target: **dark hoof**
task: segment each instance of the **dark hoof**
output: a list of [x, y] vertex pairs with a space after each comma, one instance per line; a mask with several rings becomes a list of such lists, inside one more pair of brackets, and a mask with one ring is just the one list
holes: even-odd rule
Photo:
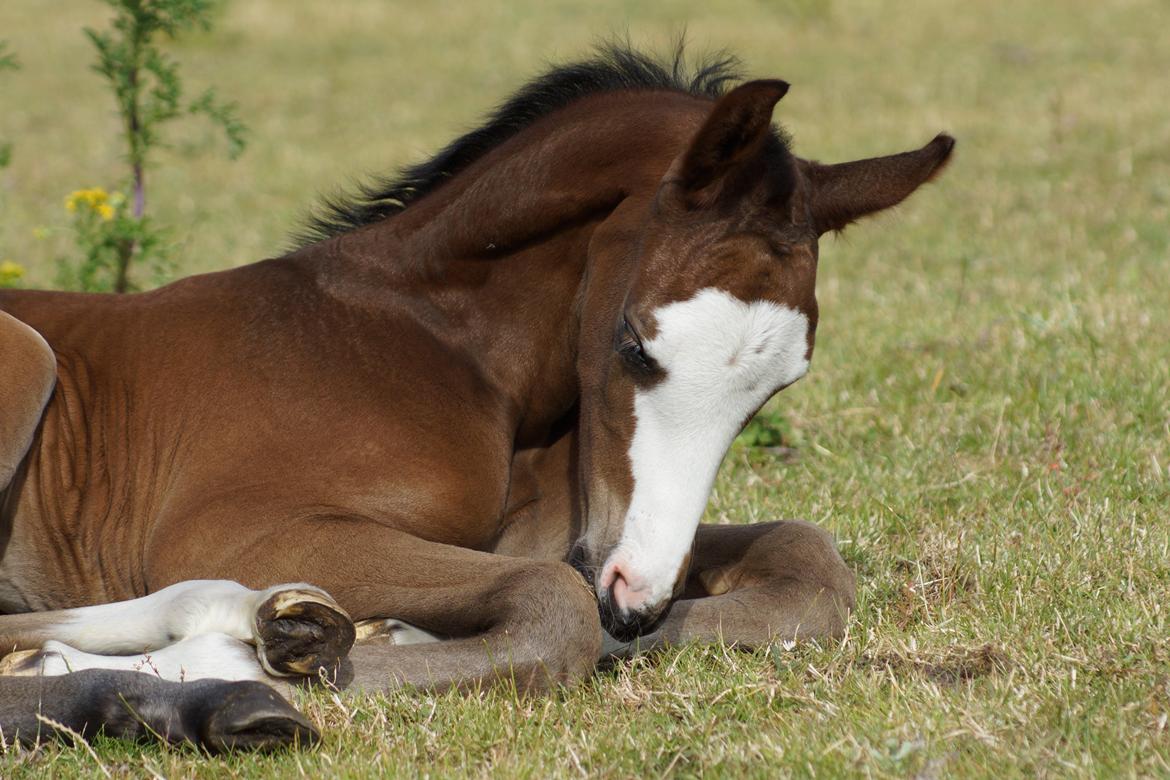
[[307, 747], [315, 745], [320, 739], [319, 733], [307, 720], [272, 689], [264, 684], [246, 681], [232, 684], [205, 721], [199, 743], [213, 752], [245, 750], [264, 751], [287, 747]]
[[305, 589], [291, 589], [277, 592], [260, 606], [257, 612], [255, 629], [258, 657], [264, 669], [275, 676], [302, 676], [317, 675], [321, 669], [332, 675], [355, 641], [355, 628], [348, 615], [323, 592]]

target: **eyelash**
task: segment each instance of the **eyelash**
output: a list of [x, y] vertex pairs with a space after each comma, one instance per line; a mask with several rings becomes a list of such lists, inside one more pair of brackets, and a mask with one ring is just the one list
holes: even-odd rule
[[630, 364], [641, 369], [650, 369], [650, 363], [647, 357], [641, 340], [626, 320], [623, 318], [616, 345], [617, 351]]

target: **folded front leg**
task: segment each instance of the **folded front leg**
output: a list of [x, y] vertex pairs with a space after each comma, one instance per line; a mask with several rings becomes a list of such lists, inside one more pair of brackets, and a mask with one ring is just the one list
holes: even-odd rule
[[418, 638], [444, 638], [412, 645], [377, 641], [356, 644], [348, 655], [352, 665], [351, 687], [363, 690], [384, 690], [406, 685], [438, 689], [476, 687], [506, 681], [522, 689], [534, 690], [581, 679], [593, 671], [599, 654], [601, 630], [595, 598], [580, 575], [566, 563], [508, 557], [425, 540], [375, 522], [353, 517], [290, 521], [281, 535], [297, 544], [289, 547], [243, 540], [238, 553], [225, 549], [218, 560], [192, 562], [178, 576], [213, 576], [229, 572], [244, 572], [244, 580], [260, 584], [259, 577], [303, 578], [323, 586], [356, 621], [392, 619], [424, 632]]
[[700, 526], [685, 591], [655, 631], [629, 643], [607, 642], [604, 651], [611, 656], [625, 656], [667, 644], [722, 641], [744, 647], [759, 647], [775, 640], [788, 641], [841, 636], [855, 603], [855, 578], [839, 555], [831, 535], [816, 526], [802, 521], [783, 521], [741, 526]]

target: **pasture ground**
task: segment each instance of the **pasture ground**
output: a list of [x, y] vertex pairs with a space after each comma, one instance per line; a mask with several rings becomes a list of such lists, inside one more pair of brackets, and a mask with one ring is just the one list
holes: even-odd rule
[[[192, 751], [98, 741], [91, 751], [50, 746], [0, 757], [0, 777], [22, 778], [92, 775], [185, 777], [594, 776], [1165, 776], [1170, 773], [1170, 365], [1170, 109], [1167, 104], [1170, 14], [1162, 0], [979, 3], [939, 0], [924, 3], [719, 0], [643, 3], [614, 0], [444, 4], [238, 0], [225, 9], [216, 31], [174, 45], [193, 91], [211, 83], [239, 103], [252, 132], [249, 152], [231, 164], [194, 124], [177, 137], [149, 180], [159, 219], [179, 227], [181, 274], [222, 268], [272, 255], [314, 196], [365, 172], [386, 170], [436, 149], [549, 60], [579, 56], [596, 36], [617, 31], [662, 50], [685, 23], [693, 49], [724, 46], [740, 54], [752, 75], [784, 77], [795, 85], [776, 111], [803, 155], [829, 161], [909, 149], [945, 129], [959, 137], [958, 155], [947, 175], [897, 211], [822, 242], [821, 327], [811, 374], [770, 404], [793, 452], [736, 446], [726, 461], [708, 512], [713, 523], [802, 516], [831, 528], [860, 580], [860, 605], [845, 641], [752, 653], [689, 646], [607, 670], [579, 688], [528, 701], [498, 691], [474, 697], [404, 693], [357, 701], [316, 694], [302, 703], [326, 736], [316, 753], [206, 758]], [[106, 17], [99, 2], [3, 0], [0, 27], [25, 68], [0, 76], [0, 137], [15, 142], [13, 166], [0, 175], [0, 256], [26, 265], [31, 285], [53, 282], [53, 258], [68, 251], [62, 198], [74, 188], [114, 182], [120, 162], [111, 99], [88, 66], [93, 56], [78, 28]]]

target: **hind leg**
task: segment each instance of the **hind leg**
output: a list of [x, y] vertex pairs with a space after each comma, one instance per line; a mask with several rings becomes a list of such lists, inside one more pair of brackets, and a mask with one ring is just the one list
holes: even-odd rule
[[318, 732], [304, 717], [268, 687], [255, 682], [228, 682], [215, 679], [181, 683], [163, 681], [153, 676], [126, 671], [89, 670], [57, 677], [0, 678], [0, 734], [8, 744], [15, 740], [29, 745], [53, 735], [68, 740], [77, 734], [87, 739], [103, 731], [107, 736], [130, 739], [158, 738], [171, 743], [191, 742], [212, 752], [237, 749], [265, 750], [288, 745], [311, 745], [319, 740]]
[[0, 310], [0, 491], [7, 487], [31, 444], [45, 406], [49, 399], [56, 381], [56, 358], [48, 344], [35, 330]]
[[696, 541], [684, 597], [675, 603], [657, 630], [626, 645], [608, 640], [603, 650], [606, 655], [624, 656], [665, 644], [720, 641], [754, 648], [776, 640], [787, 641], [841, 636], [855, 601], [855, 581], [827, 531], [802, 521], [782, 521], [743, 526], [700, 526]]

